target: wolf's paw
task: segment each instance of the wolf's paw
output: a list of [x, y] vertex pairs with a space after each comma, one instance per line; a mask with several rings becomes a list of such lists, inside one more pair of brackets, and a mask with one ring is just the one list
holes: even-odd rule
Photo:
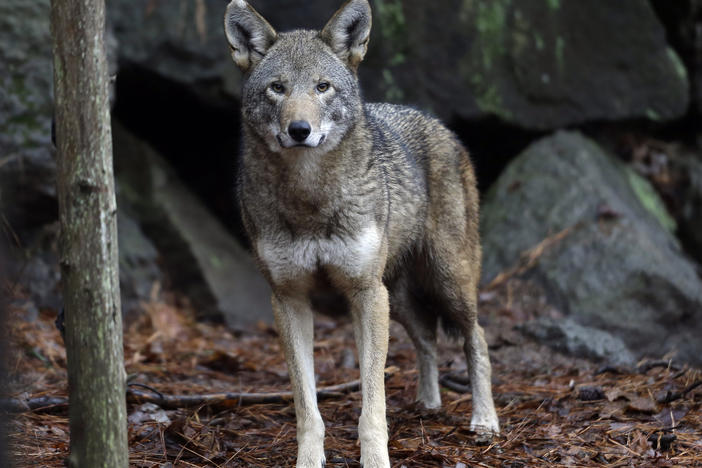
[[362, 444], [361, 445], [361, 457], [360, 462], [363, 468], [390, 468], [390, 464], [387, 446], [387, 443], [383, 444], [375, 443], [370, 443]]
[[499, 425], [497, 417], [493, 410], [491, 414], [483, 415], [482, 417], [479, 415], [474, 415], [471, 421], [470, 430], [477, 434], [475, 441], [477, 445], [485, 445], [490, 443], [494, 437], [499, 435]]
[[434, 393], [430, 392], [422, 392], [417, 395], [416, 402], [421, 405], [424, 409], [431, 410], [439, 409], [441, 406], [441, 398], [438, 392]]
[[325, 465], [325, 458], [323, 446], [319, 444], [305, 444], [298, 447], [298, 456], [296, 466], [296, 468], [323, 468]]
[[387, 454], [381, 454], [365, 455], [367, 456], [362, 455], [360, 463], [363, 468], [390, 468], [389, 456]]

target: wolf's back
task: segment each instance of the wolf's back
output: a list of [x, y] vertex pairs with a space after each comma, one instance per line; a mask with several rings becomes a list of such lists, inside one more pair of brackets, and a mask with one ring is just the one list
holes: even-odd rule
[[376, 157], [389, 163], [391, 172], [393, 167], [401, 166], [395, 177], [410, 176], [417, 179], [427, 197], [433, 192], [439, 195], [434, 199], [427, 199], [429, 204], [464, 201], [466, 205], [467, 218], [476, 222], [479, 201], [475, 177], [468, 152], [455, 135], [436, 118], [410, 107], [384, 103], [370, 103], [364, 105], [368, 127], [373, 139], [373, 151]]

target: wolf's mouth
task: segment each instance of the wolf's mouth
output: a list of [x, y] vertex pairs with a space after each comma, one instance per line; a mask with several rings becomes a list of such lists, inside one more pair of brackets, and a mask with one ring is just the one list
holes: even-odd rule
[[326, 139], [326, 135], [322, 135], [317, 143], [310, 142], [292, 143], [294, 144], [286, 143], [283, 137], [283, 134], [278, 134], [277, 139], [281, 147], [286, 149], [291, 148], [304, 147], [311, 148], [315, 148], [321, 145]]

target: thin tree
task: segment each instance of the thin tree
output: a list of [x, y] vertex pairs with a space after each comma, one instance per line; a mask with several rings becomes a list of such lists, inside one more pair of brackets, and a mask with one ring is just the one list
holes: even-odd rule
[[116, 217], [108, 91], [108, 73], [104, 43], [105, 0], [51, 0], [51, 20], [53, 40], [56, 135], [58, 154], [57, 184], [60, 226], [60, 260], [63, 288], [69, 392], [70, 448], [69, 466], [83, 468], [110, 467], [127, 467], [128, 459], [125, 387], [126, 381], [123, 357], [116, 229]]
[[[7, 313], [6, 309], [8, 292], [5, 275], [6, 255], [2, 235], [4, 234], [0, 232], [0, 398], [7, 398], [9, 393], [7, 387], [8, 383], [7, 366], [8, 347], [7, 343], [8, 339]], [[10, 466], [8, 449], [7, 434], [7, 416], [0, 418], [0, 466]]]

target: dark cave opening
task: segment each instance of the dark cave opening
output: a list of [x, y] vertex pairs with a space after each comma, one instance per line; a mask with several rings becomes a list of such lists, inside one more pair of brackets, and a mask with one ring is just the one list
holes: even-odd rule
[[208, 90], [217, 88], [217, 82], [208, 87], [206, 83], [199, 88], [175, 82], [146, 69], [130, 63], [121, 63], [116, 88], [117, 97], [113, 116], [135, 135], [148, 143], [168, 161], [182, 180], [240, 241], [245, 240], [234, 192], [237, 167], [237, 157], [240, 145], [239, 105], [235, 99]]

